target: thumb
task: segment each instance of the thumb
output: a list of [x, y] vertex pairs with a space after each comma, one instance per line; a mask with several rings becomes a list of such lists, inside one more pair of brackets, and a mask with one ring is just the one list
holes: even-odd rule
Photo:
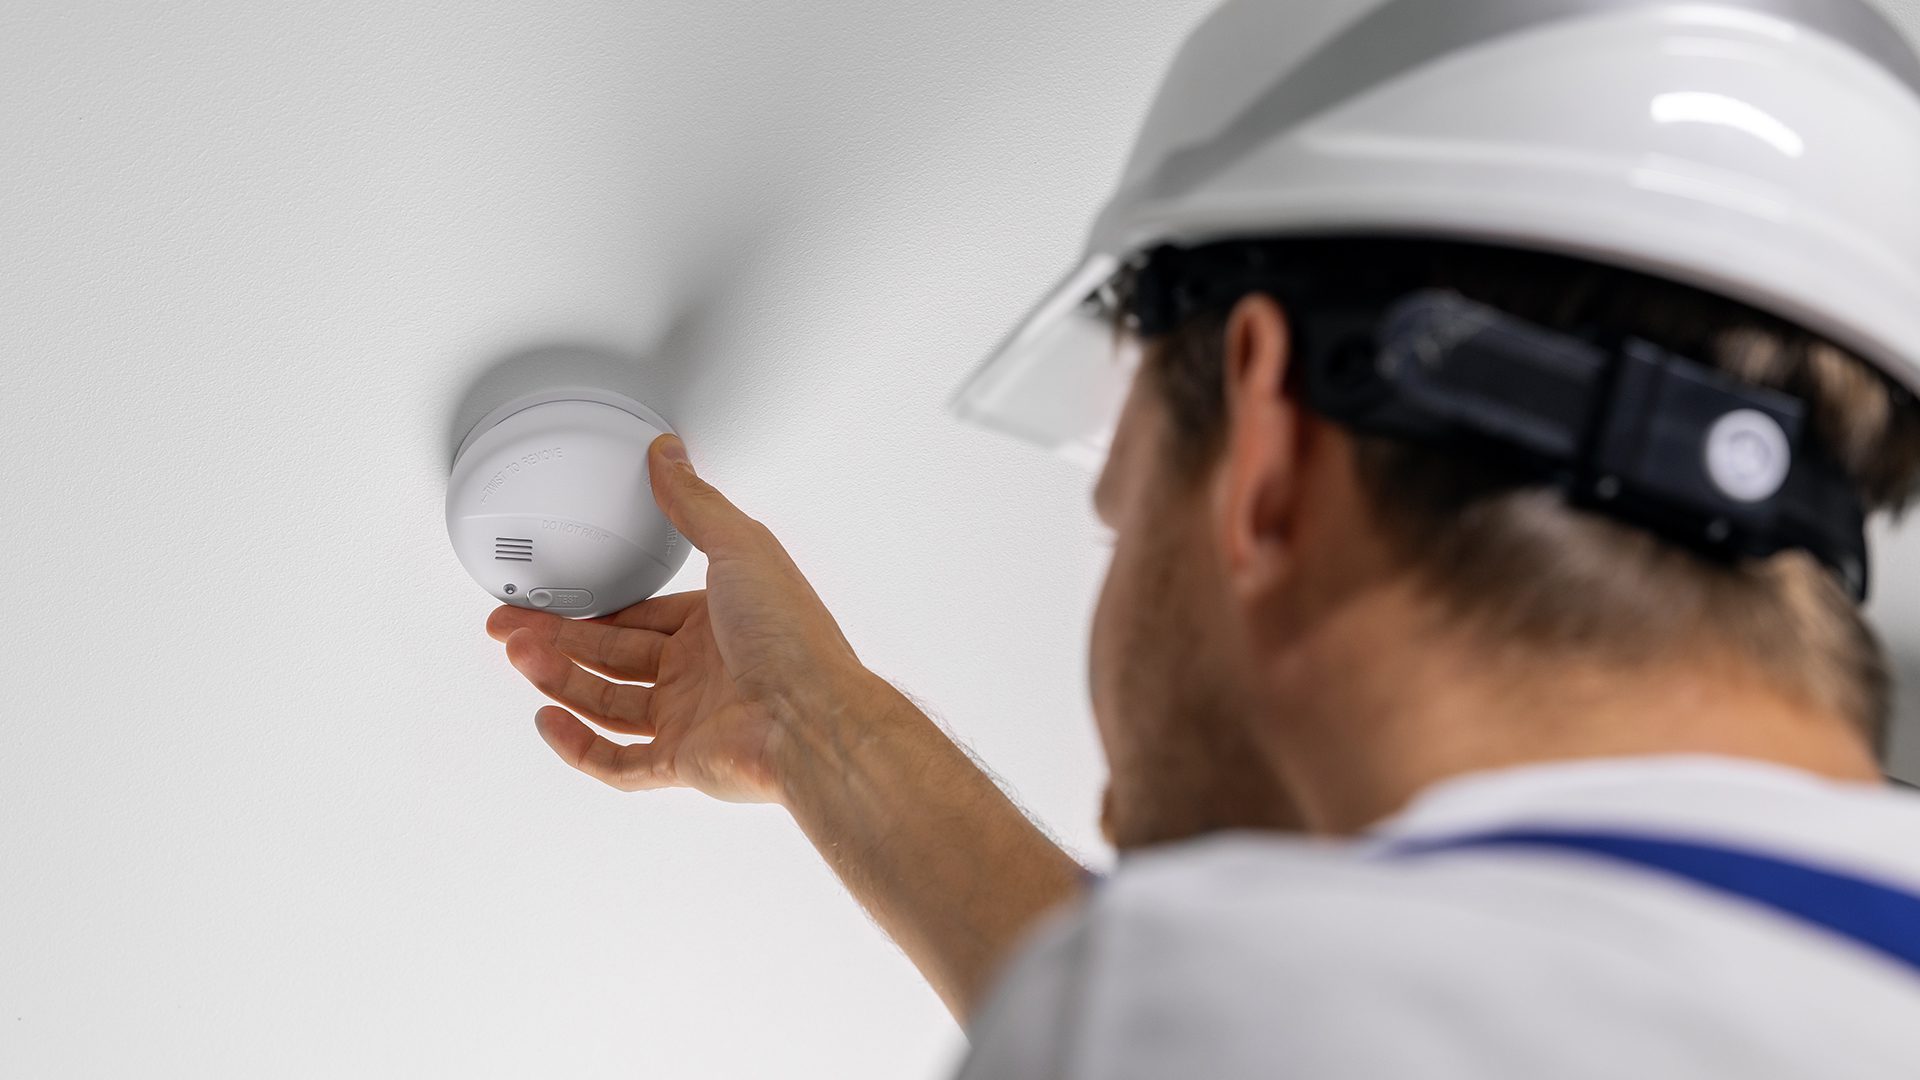
[[693, 545], [712, 556], [715, 550], [744, 535], [754, 522], [718, 491], [695, 473], [682, 441], [671, 433], [657, 437], [649, 446], [648, 474], [655, 501], [669, 521]]

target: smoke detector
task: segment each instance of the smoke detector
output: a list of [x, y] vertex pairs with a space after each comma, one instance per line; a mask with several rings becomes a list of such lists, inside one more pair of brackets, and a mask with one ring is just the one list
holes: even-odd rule
[[581, 619], [606, 615], [655, 594], [684, 564], [689, 546], [657, 508], [648, 482], [647, 453], [651, 441], [673, 429], [650, 408], [621, 394], [596, 388], [570, 387], [534, 392], [506, 402], [477, 421], [456, 452], [448, 482], [446, 506], [447, 531], [459, 561], [482, 587], [502, 602]]

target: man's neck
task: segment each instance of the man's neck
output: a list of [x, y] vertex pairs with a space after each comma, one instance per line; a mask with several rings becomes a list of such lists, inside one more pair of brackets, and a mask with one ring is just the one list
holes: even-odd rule
[[1844, 718], [1792, 699], [1731, 657], [1700, 655], [1622, 670], [1529, 654], [1523, 649], [1491, 650], [1458, 634], [1410, 640], [1411, 613], [1390, 611], [1395, 598], [1383, 594], [1374, 601], [1382, 610], [1354, 609], [1318, 632], [1293, 667], [1299, 673], [1342, 671], [1340, 680], [1314, 679], [1298, 692], [1281, 689], [1287, 722], [1267, 733], [1270, 750], [1312, 833], [1352, 834], [1395, 812], [1424, 787], [1447, 778], [1486, 769], [1545, 761], [1662, 754], [1714, 754], [1780, 764], [1839, 780], [1878, 781], [1881, 773], [1864, 737]]

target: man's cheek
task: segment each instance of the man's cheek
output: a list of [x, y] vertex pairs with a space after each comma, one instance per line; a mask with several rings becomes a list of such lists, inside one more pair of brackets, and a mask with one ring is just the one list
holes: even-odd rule
[[1109, 846], [1116, 846], [1114, 823], [1114, 792], [1111, 778], [1102, 792], [1099, 814], [1099, 826], [1102, 837]]
[[1111, 565], [1095, 606], [1090, 632], [1086, 673], [1089, 698], [1092, 705], [1098, 733], [1106, 746], [1111, 712], [1115, 705], [1108, 685], [1109, 677], [1119, 659], [1110, 655], [1115, 643], [1112, 629], [1117, 605], [1116, 582]]

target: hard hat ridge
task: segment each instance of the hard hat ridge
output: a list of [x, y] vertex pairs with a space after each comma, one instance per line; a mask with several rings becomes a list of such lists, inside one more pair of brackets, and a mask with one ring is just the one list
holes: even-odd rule
[[[1657, 10], [1674, 6], [1672, 0], [1389, 0], [1379, 4], [1277, 79], [1211, 137], [1170, 151], [1156, 166], [1126, 183], [1136, 198], [1172, 198], [1186, 192], [1264, 140], [1275, 138], [1302, 122], [1421, 65], [1502, 37], [1562, 20], [1595, 15], [1616, 15], [1635, 8]], [[1829, 35], [1870, 58], [1920, 97], [1920, 59], [1885, 15], [1863, 0], [1713, 0], [1711, 5], [1728, 11], [1785, 19]], [[1225, 5], [1215, 17], [1226, 17], [1233, 9], [1272, 0], [1241, 0]], [[1125, 205], [1116, 197], [1112, 209]]]

